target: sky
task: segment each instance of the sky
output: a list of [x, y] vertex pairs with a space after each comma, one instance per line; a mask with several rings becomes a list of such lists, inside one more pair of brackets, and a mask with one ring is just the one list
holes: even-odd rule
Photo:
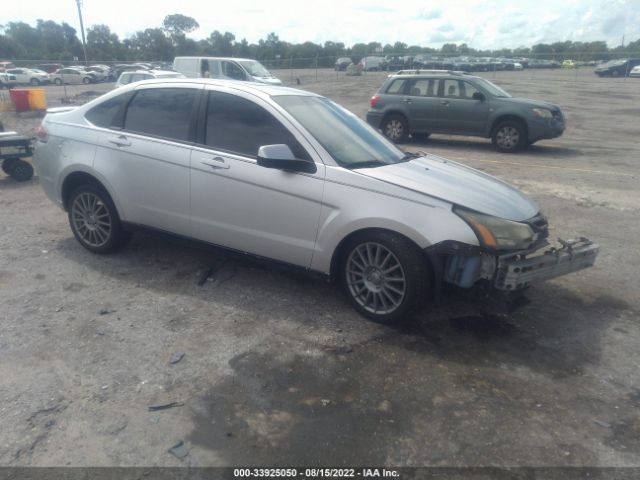
[[[180, 2], [163, 0], [82, 0], [85, 28], [101, 23], [106, 24], [122, 39], [137, 31], [161, 26], [164, 16], [179, 13], [194, 17], [201, 27], [188, 36], [197, 39], [206, 38], [214, 30], [233, 32], [237, 40], [245, 38], [252, 44], [274, 31], [282, 40], [294, 43], [336, 41], [350, 46], [355, 43], [377, 41], [383, 44], [399, 41], [412, 45], [439, 47], [444, 43], [466, 43], [470, 47], [480, 49], [512, 48], [559, 41], [584, 41], [605, 40], [610, 47], [620, 45], [624, 34], [626, 43], [640, 38], [640, 0], [450, 0], [435, 2], [427, 0], [405, 0], [398, 2], [383, 0], [248, 0], [217, 1], [184, 0]], [[34, 25], [38, 18], [68, 23], [80, 31], [75, 0], [4, 1], [0, 13], [0, 25], [12, 21], [23, 21]]]

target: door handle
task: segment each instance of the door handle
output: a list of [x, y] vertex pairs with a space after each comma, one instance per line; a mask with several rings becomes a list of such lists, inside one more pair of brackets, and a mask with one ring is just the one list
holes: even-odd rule
[[216, 156], [217, 157], [213, 157], [210, 161], [202, 161], [201, 163], [215, 169], [229, 169], [230, 167], [229, 163], [226, 162], [222, 157]]
[[129, 146], [131, 145], [131, 143], [127, 138], [126, 136], [122, 135], [118, 136], [113, 136], [108, 138], [108, 141], [113, 144], [117, 145], [118, 147]]
[[440, 105], [449, 106], [450, 104], [450, 102], [446, 100], [439, 102], [442, 104]]
[[403, 99], [403, 102], [408, 104], [412, 103], [412, 100], [408, 98], [404, 98], [406, 99]]

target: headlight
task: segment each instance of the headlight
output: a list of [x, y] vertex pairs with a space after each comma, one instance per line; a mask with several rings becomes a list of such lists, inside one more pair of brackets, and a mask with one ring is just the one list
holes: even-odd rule
[[552, 113], [550, 110], [542, 108], [533, 108], [532, 111], [534, 116], [547, 119], [548, 118], [552, 118]]
[[534, 240], [534, 233], [530, 226], [524, 223], [507, 220], [461, 208], [457, 207], [453, 211], [467, 222], [474, 231], [483, 247], [494, 250], [518, 250], [528, 248]]

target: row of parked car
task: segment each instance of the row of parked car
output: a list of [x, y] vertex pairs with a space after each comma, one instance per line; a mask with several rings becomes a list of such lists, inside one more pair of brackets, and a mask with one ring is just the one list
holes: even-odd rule
[[41, 64], [34, 67], [17, 67], [11, 62], [0, 62], [0, 88], [10, 88], [21, 85], [27, 85], [36, 86], [46, 84], [84, 84], [97, 83], [117, 80], [125, 72], [146, 72], [161, 68], [170, 68], [170, 64], [158, 64], [146, 63], [105, 65], [99, 64], [88, 66], [64, 66], [60, 64]]

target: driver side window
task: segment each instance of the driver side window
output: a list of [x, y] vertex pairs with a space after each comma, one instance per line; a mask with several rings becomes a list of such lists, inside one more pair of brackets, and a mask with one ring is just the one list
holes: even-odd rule
[[231, 94], [220, 92], [209, 92], [205, 132], [205, 144], [213, 148], [253, 158], [257, 157], [259, 147], [264, 145], [285, 144], [289, 146], [296, 158], [312, 161], [310, 156], [290, 132], [272, 115], [262, 107], [247, 99]]
[[245, 80], [246, 76], [243, 70], [239, 66], [232, 62], [226, 61], [222, 62], [222, 71], [225, 76], [237, 80]]

